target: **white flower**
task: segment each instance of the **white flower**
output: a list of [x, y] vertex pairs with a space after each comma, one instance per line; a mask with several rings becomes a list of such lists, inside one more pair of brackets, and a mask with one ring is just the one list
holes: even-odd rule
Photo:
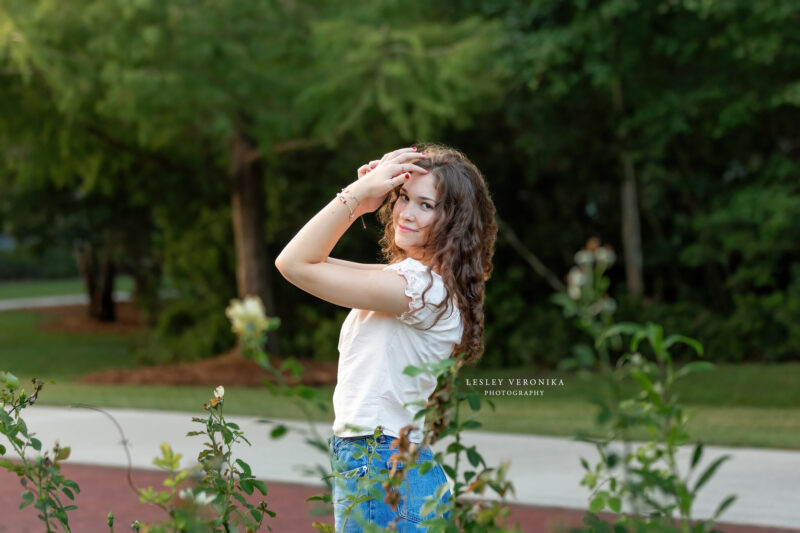
[[605, 246], [598, 248], [595, 252], [595, 257], [599, 265], [607, 266], [611, 265], [615, 262], [616, 258], [615, 253], [609, 248]]
[[209, 504], [214, 501], [215, 497], [213, 494], [209, 494], [203, 491], [202, 491], [195, 495], [195, 502], [200, 505], [204, 505]]
[[225, 391], [223, 386], [219, 386], [215, 388], [214, 393], [214, 397], [221, 398], [225, 397], [224, 396]]
[[569, 272], [567, 278], [568, 284], [580, 287], [585, 283], [586, 279], [585, 275], [581, 269], [577, 267], [573, 267]]
[[567, 292], [570, 298], [577, 300], [581, 298], [581, 288], [586, 282], [586, 277], [582, 269], [578, 267], [572, 267], [568, 273], [567, 278]]
[[192, 489], [182, 489], [179, 493], [179, 497], [183, 500], [187, 501], [191, 501], [199, 505], [206, 505], [214, 501], [215, 497], [213, 494], [209, 494], [204, 491], [199, 491], [197, 494], [193, 493]]
[[594, 255], [593, 252], [586, 250], [579, 250], [574, 257], [575, 262], [579, 265], [588, 264], [592, 263], [594, 259]]
[[269, 320], [266, 315], [262, 301], [259, 297], [252, 296], [248, 296], [243, 300], [232, 300], [226, 311], [226, 315], [231, 320], [232, 326], [232, 331], [241, 336], [249, 334], [260, 335], [269, 326]]

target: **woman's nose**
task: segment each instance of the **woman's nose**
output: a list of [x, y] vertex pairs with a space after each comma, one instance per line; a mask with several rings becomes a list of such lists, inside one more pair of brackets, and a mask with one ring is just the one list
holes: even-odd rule
[[400, 214], [401, 218], [408, 220], [413, 220], [414, 217], [413, 208], [410, 203], [405, 206], [402, 209]]

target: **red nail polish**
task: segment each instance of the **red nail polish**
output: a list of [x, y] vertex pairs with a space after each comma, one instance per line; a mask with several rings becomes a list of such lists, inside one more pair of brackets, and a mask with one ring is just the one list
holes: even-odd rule
[[417, 148], [415, 146], [411, 148], [413, 149], [411, 150], [415, 150], [416, 152]]
[[410, 174], [407, 173], [405, 176], [405, 179], [409, 179], [410, 178]]

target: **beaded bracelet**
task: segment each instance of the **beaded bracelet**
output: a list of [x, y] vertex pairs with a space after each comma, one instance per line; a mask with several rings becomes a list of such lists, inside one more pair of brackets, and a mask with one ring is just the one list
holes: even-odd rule
[[[355, 214], [354, 210], [351, 206], [347, 201], [343, 193], [349, 193], [348, 188], [343, 188], [336, 196], [347, 207], [350, 212], [349, 218], [354, 218]], [[356, 203], [356, 208], [360, 204], [359, 200], [353, 194], [348, 194]], [[360, 217], [362, 224], [363, 228], [366, 229], [366, 225], [363, 219], [363, 216]]]

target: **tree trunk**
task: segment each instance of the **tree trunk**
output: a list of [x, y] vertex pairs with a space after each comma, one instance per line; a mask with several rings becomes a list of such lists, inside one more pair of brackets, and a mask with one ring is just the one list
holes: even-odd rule
[[115, 320], [115, 310], [113, 298], [113, 287], [115, 272], [114, 262], [108, 257], [104, 258], [102, 265], [98, 266], [97, 254], [93, 245], [87, 241], [81, 241], [74, 246], [74, 254], [78, 270], [83, 278], [89, 301], [88, 310], [89, 316], [97, 320], [110, 322]]
[[102, 263], [102, 273], [100, 286], [97, 292], [96, 298], [100, 300], [99, 309], [99, 314], [96, 318], [104, 322], [112, 322], [116, 320], [115, 306], [113, 298], [113, 289], [116, 270], [116, 266], [113, 260], [106, 254]]
[[135, 304], [139, 310], [145, 313], [148, 325], [152, 327], [156, 327], [159, 314], [161, 310], [161, 301], [159, 290], [162, 279], [162, 270], [160, 264], [148, 259], [140, 260], [136, 261], [132, 269], [134, 280], [134, 292], [133, 297]]
[[636, 299], [641, 299], [644, 291], [641, 236], [636, 179], [633, 165], [630, 157], [627, 152], [622, 151], [620, 157], [623, 168], [624, 176], [621, 191], [622, 219], [622, 235], [626, 273], [626, 283], [630, 295]]
[[[241, 131], [237, 131], [233, 142], [230, 178], [232, 213], [237, 265], [236, 269], [238, 294], [241, 299], [249, 295], [260, 296], [268, 316], [275, 316], [271, 284], [271, 271], [269, 265], [263, 228], [264, 216], [264, 200], [263, 169], [257, 152], [251, 139], [247, 138]], [[277, 331], [273, 331], [268, 334], [267, 349], [270, 355], [279, 355]]]
[[[642, 298], [644, 290], [641, 232], [636, 177], [634, 165], [626, 146], [624, 137], [618, 132], [618, 152], [623, 174], [621, 189], [622, 223], [622, 236], [627, 288], [630, 296], [637, 300]], [[615, 111], [620, 118], [624, 111], [624, 105], [620, 80], [616, 79], [612, 83], [612, 98]]]

